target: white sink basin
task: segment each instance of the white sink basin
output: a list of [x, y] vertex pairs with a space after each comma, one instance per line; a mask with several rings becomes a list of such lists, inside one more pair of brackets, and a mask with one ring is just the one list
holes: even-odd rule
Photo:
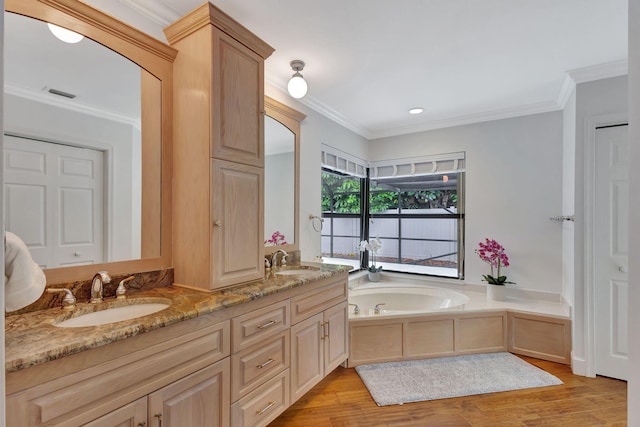
[[274, 274], [278, 275], [308, 275], [316, 273], [316, 272], [320, 270], [316, 268], [301, 268], [299, 269], [290, 269], [279, 271], [278, 271]]
[[127, 305], [118, 307], [114, 307], [94, 312], [87, 313], [55, 324], [58, 327], [82, 327], [102, 325], [133, 319], [155, 313], [167, 308], [171, 305], [167, 303], [137, 303], [139, 304]]

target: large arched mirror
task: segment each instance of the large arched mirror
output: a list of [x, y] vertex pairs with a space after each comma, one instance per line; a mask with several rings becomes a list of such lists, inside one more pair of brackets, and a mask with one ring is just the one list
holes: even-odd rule
[[299, 168], [300, 146], [300, 123], [307, 116], [291, 108], [268, 97], [265, 97], [265, 110], [266, 114], [264, 134], [265, 152], [265, 205], [264, 209], [265, 253], [271, 253], [277, 249], [294, 250], [299, 249]]
[[[115, 274], [171, 268], [171, 132], [172, 64], [176, 50], [76, 0], [5, 0], [5, 133], [4, 138], [5, 226], [26, 241], [36, 261], [44, 268], [49, 284], [86, 279], [99, 270], [106, 269]], [[56, 39], [46, 23], [52, 23], [86, 36], [79, 43], [69, 44]]]

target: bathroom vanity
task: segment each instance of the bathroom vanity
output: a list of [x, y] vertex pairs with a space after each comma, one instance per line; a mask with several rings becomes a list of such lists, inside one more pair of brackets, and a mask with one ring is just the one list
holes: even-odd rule
[[319, 265], [307, 265], [304, 274], [280, 274], [272, 272], [262, 280], [210, 293], [199, 292], [172, 286], [132, 294], [129, 299], [169, 300], [172, 304], [165, 310], [135, 319], [91, 327], [62, 328], [55, 325], [75, 313], [56, 308], [7, 317], [7, 423], [12, 426], [180, 426], [265, 426], [347, 358], [347, 268]]

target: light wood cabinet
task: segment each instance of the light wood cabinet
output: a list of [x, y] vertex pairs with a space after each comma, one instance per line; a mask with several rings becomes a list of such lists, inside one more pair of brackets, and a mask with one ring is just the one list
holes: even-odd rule
[[229, 358], [225, 359], [173, 383], [145, 397], [139, 399], [95, 420], [84, 425], [84, 427], [144, 427], [148, 426], [177, 427], [223, 427], [229, 425], [229, 399], [227, 391], [229, 386]]
[[174, 63], [173, 230], [173, 249], [174, 279], [176, 284], [210, 290], [259, 279], [264, 276], [263, 191], [264, 147], [264, 60], [273, 52], [272, 48], [210, 3], [206, 3], [165, 29], [168, 42], [180, 52]]
[[139, 399], [116, 410], [93, 421], [83, 425], [83, 427], [145, 427], [147, 424], [147, 398], [145, 397]]
[[228, 392], [230, 381], [230, 371], [229, 358], [225, 359], [219, 362], [192, 374], [161, 389], [149, 395], [149, 426], [168, 427], [223, 427], [229, 425], [229, 409], [230, 401]]
[[348, 340], [347, 329], [348, 319], [348, 303], [344, 301], [296, 324], [291, 327], [291, 393], [292, 403], [301, 397], [328, 374], [348, 358]]

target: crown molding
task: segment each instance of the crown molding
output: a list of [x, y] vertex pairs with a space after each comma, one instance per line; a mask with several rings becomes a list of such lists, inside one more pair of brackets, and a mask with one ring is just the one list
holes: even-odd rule
[[559, 106], [555, 101], [546, 101], [543, 102], [500, 109], [457, 116], [447, 117], [440, 119], [428, 121], [414, 125], [385, 129], [375, 132], [375, 137], [370, 139], [377, 139], [438, 129], [504, 119], [561, 110]]
[[[311, 109], [353, 132], [367, 139], [372, 139], [375, 135], [369, 130], [356, 124], [345, 116], [330, 107], [307, 94], [305, 97], [294, 100], [297, 102]], [[266, 83], [267, 83], [287, 96], [289, 96], [286, 88], [271, 80], [266, 79]]]
[[58, 97], [44, 92], [31, 90], [5, 81], [5, 93], [40, 103], [60, 108], [79, 113], [85, 114], [104, 119], [130, 125], [141, 130], [141, 119], [133, 117], [87, 104]]
[[567, 71], [567, 73], [576, 84], [624, 75], [628, 74], [628, 58], [618, 60], [595, 65], [571, 70]]
[[152, 0], [120, 0], [120, 2], [156, 23], [162, 26], [163, 28], [180, 18], [181, 14], [174, 9], [168, 6], [164, 1]]

